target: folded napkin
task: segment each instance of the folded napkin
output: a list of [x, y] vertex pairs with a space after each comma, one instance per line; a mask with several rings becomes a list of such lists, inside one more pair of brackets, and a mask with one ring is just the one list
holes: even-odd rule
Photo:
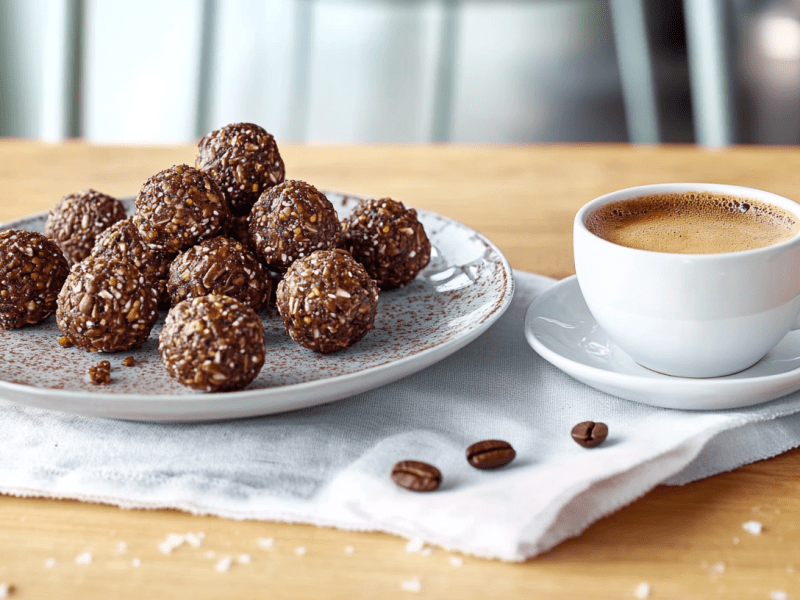
[[[655, 408], [609, 396], [572, 379], [535, 354], [523, 336], [523, 319], [529, 303], [553, 280], [517, 271], [515, 297], [508, 311], [482, 337], [443, 361], [403, 380], [330, 404], [283, 414], [228, 422], [185, 424], [130, 422], [73, 416], [0, 401], [0, 492], [20, 496], [43, 496], [101, 502], [132, 508], [171, 508], [229, 518], [299, 522], [357, 530], [385, 531], [465, 553], [511, 561], [525, 560], [579, 533], [596, 520], [629, 503], [660, 483], [681, 484], [776, 454], [800, 444], [800, 392], [754, 407], [723, 411], [687, 412]], [[389, 476], [394, 463], [412, 458], [434, 464], [443, 472], [443, 485], [433, 493], [416, 493], [397, 487]], [[476, 441], [495, 438], [511, 442], [518, 457], [507, 466], [491, 471], [477, 471], [465, 461], [465, 449]], [[580, 448], [570, 437], [571, 426], [586, 419], [608, 423], [611, 435], [603, 445], [593, 449]]]

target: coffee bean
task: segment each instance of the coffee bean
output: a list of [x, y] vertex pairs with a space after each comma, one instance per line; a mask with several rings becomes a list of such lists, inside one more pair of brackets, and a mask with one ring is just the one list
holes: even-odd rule
[[466, 452], [466, 457], [470, 465], [478, 469], [494, 469], [505, 465], [509, 463], [515, 458], [516, 454], [513, 448], [509, 443], [502, 440], [486, 440], [470, 445]]
[[441, 482], [442, 478], [441, 472], [435, 467], [424, 462], [411, 460], [399, 461], [392, 469], [391, 477], [397, 485], [406, 489], [417, 492], [425, 492], [432, 491], [438, 488]]
[[571, 432], [572, 438], [580, 445], [587, 448], [596, 447], [604, 442], [608, 435], [608, 426], [604, 423], [600, 422], [586, 421], [578, 424], [574, 426]]

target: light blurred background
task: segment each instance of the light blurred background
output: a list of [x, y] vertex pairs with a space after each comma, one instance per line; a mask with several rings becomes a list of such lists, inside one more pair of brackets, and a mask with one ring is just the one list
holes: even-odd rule
[[136, 0], [0, 0], [0, 135], [55, 140], [76, 136], [103, 143], [177, 143], [190, 141], [228, 122], [249, 121], [262, 125], [280, 140], [330, 143], [435, 142], [498, 143], [574, 142], [698, 143], [713, 146], [735, 143], [800, 144], [800, 0]]

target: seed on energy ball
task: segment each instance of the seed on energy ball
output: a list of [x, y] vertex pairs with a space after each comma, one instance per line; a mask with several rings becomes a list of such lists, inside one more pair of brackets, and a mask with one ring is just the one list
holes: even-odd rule
[[470, 465], [478, 469], [494, 469], [505, 465], [511, 462], [515, 458], [516, 453], [512, 446], [507, 442], [502, 440], [485, 440], [471, 445], [467, 448], [466, 457]]
[[316, 251], [307, 257], [294, 262], [277, 286], [276, 303], [286, 331], [294, 341], [305, 347], [325, 354], [346, 348], [357, 342], [373, 328], [378, 305], [379, 295], [377, 286], [359, 263], [343, 250]]
[[284, 181], [285, 175], [285, 168], [274, 137], [259, 126], [251, 123], [238, 123], [225, 126], [206, 135], [199, 142], [195, 166], [210, 175], [217, 183], [226, 196], [233, 214], [239, 216], [248, 214], [252, 206], [265, 190]]
[[169, 273], [168, 291], [173, 305], [191, 298], [213, 294], [225, 295], [244, 302], [258, 314], [267, 304], [272, 291], [273, 283], [269, 275], [254, 255], [240, 242], [224, 237], [215, 237], [191, 248], [177, 257], [170, 266]]
[[305, 257], [315, 251], [332, 249], [337, 246], [341, 233], [341, 226], [335, 209], [326, 196], [312, 185], [302, 181], [288, 180], [267, 190], [254, 205], [249, 218], [249, 233], [251, 245], [254, 251], [271, 270], [282, 273], [296, 260]]
[[57, 298], [69, 272], [69, 268], [61, 250], [55, 242], [39, 233], [19, 230], [0, 230], [0, 312], [0, 329], [12, 329], [35, 324], [46, 319], [56, 311]]
[[158, 316], [157, 303], [151, 287], [137, 268], [131, 263], [91, 256], [72, 267], [58, 297], [56, 316], [58, 328], [75, 346], [90, 351], [116, 352], [138, 348], [146, 341]]
[[571, 435], [574, 441], [580, 445], [587, 448], [592, 448], [600, 445], [606, 440], [609, 431], [607, 424], [600, 422], [587, 421], [579, 423], [572, 428]]
[[260, 318], [248, 305], [227, 296], [213, 294], [190, 299], [173, 306], [167, 316], [159, 340], [159, 351], [162, 362], [171, 376], [180, 383], [193, 389], [210, 392], [238, 390], [245, 387], [255, 379], [264, 364], [266, 352], [263, 328]]
[[109, 360], [102, 360], [95, 365], [90, 367], [87, 372], [90, 381], [95, 385], [107, 385], [111, 383], [111, 366]]
[[169, 266], [175, 255], [150, 246], [143, 241], [130, 218], [114, 224], [97, 237], [91, 256], [100, 256], [110, 260], [116, 260], [133, 263], [153, 289], [160, 307], [169, 308], [169, 297], [167, 293], [167, 283]]
[[399, 486], [411, 491], [420, 492], [426, 492], [435, 490], [440, 486], [442, 479], [441, 472], [435, 467], [425, 462], [413, 460], [405, 460], [397, 463], [393, 468], [391, 474], [392, 480]]
[[430, 259], [431, 245], [423, 226], [418, 220], [416, 211], [412, 208], [407, 208], [400, 202], [387, 198], [362, 200], [342, 223], [342, 247], [350, 251], [354, 258], [363, 265], [372, 278], [376, 280], [380, 288], [386, 290], [404, 286], [415, 278], [420, 271], [426, 267]]
[[102, 193], [91, 189], [67, 195], [61, 199], [49, 213], [45, 225], [45, 235], [55, 241], [61, 248], [70, 265], [80, 261], [89, 256], [93, 248], [97, 236], [115, 223], [126, 218], [126, 212], [122, 203], [117, 199]]
[[177, 165], [158, 173], [147, 180], [134, 200], [135, 209], [133, 221], [142, 240], [151, 246], [173, 254], [217, 235], [230, 213], [226, 200], [219, 187], [208, 174], [186, 165]]

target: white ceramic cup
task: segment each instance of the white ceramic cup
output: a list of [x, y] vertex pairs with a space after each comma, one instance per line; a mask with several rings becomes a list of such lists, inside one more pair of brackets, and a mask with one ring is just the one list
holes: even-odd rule
[[599, 325], [620, 348], [642, 366], [667, 375], [698, 378], [724, 376], [744, 370], [755, 364], [791, 330], [800, 328], [796, 322], [800, 313], [800, 232], [789, 239], [764, 248], [719, 254], [676, 254], [634, 249], [615, 244], [599, 237], [587, 229], [585, 222], [588, 214], [605, 204], [647, 195], [698, 191], [751, 199], [779, 206], [800, 218], [800, 205], [788, 199], [765, 191], [720, 184], [676, 184], [642, 186], [616, 191], [593, 200], [580, 209], [574, 220], [573, 236], [575, 265], [579, 286], [589, 309]]

